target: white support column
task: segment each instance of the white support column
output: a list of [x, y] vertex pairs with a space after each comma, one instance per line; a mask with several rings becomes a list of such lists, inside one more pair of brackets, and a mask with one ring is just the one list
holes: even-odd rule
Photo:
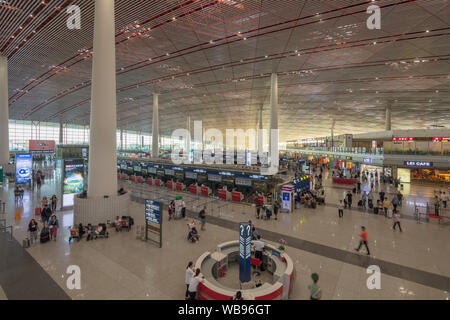
[[116, 103], [116, 71], [115, 48], [115, 23], [114, 0], [95, 0], [95, 7], [93, 50], [91, 102], [90, 129], [89, 169], [88, 186], [88, 197], [96, 198], [106, 196], [113, 196], [117, 195], [117, 177], [116, 173], [117, 167], [116, 130], [117, 126]]
[[260, 106], [259, 115], [259, 119], [258, 138], [258, 145], [257, 143], [258, 149], [258, 153], [260, 153], [260, 155], [263, 151], [263, 114], [263, 105]]
[[[271, 105], [270, 114], [270, 123], [269, 144], [269, 150], [271, 159], [271, 167], [275, 166], [278, 167], [279, 163], [273, 163], [272, 161], [279, 158], [278, 136], [276, 139], [272, 136], [272, 130], [278, 130], [278, 78], [276, 73], [273, 73], [271, 77], [271, 84], [270, 107]], [[276, 140], [276, 142], [272, 141], [272, 140]], [[274, 142], [277, 145], [273, 145]]]
[[188, 156], [189, 158], [189, 153], [191, 149], [191, 119], [189, 115], [187, 118], [187, 122], [186, 129], [188, 132], [188, 136], [186, 140], [186, 144], [185, 149]]
[[8, 66], [7, 57], [3, 56], [0, 56], [0, 165], [5, 165], [9, 163], [9, 113], [8, 90]]
[[120, 151], [123, 151], [124, 150], [123, 146], [124, 148], [123, 139], [123, 129], [120, 129]]
[[[63, 126], [62, 115], [59, 115], [60, 126], [59, 131], [59, 144], [62, 145], [64, 140], [63, 137], [64, 139], [64, 133]], [[84, 130], [83, 131], [84, 133]]]
[[392, 113], [391, 105], [388, 105], [386, 108], [386, 124], [385, 122], [386, 126], [386, 131], [390, 131], [391, 129], [391, 111]]
[[152, 133], [152, 158], [159, 158], [159, 96], [156, 92], [153, 95], [153, 112]]

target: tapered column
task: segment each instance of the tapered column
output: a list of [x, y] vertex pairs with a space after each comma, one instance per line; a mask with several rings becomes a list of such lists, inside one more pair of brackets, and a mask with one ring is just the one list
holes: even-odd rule
[[263, 151], [263, 105], [260, 106], [259, 115], [259, 119], [258, 138], [258, 145], [257, 143], [258, 148], [258, 152], [261, 154]]
[[64, 138], [63, 126], [62, 115], [60, 115], [59, 118], [60, 123], [59, 134], [59, 144], [63, 144]]
[[[278, 78], [276, 73], [273, 73], [271, 77], [271, 86], [270, 105], [271, 109], [270, 110], [270, 137], [269, 142], [271, 159], [274, 160], [276, 155], [276, 159], [278, 159], [278, 152], [279, 154], [278, 145], [278, 137], [273, 138], [274, 130], [278, 131]], [[277, 161], [275, 164], [272, 160], [272, 166], [278, 166]]]
[[120, 129], [120, 151], [123, 151], [124, 150], [123, 137], [123, 129]]
[[386, 124], [385, 122], [386, 126], [386, 131], [390, 131], [391, 129], [391, 114], [392, 108], [391, 110], [391, 105], [388, 105], [386, 108], [386, 120], [385, 118]]
[[188, 135], [186, 141], [185, 151], [189, 158], [189, 153], [191, 149], [191, 119], [189, 115], [187, 118], [186, 130], [188, 131]]
[[159, 158], [159, 96], [156, 92], [153, 95], [153, 112], [152, 133], [152, 158]]
[[92, 66], [92, 80], [90, 126], [90, 141], [89, 164], [88, 191], [88, 197], [99, 197], [117, 195], [117, 178], [116, 171], [117, 165], [116, 130], [117, 126], [116, 111], [116, 74], [115, 51], [115, 29], [114, 0], [95, 0], [95, 7], [94, 30], [93, 48], [94, 52]]
[[7, 58], [3, 56], [0, 56], [0, 165], [4, 165], [9, 163], [9, 113], [8, 90], [8, 65]]

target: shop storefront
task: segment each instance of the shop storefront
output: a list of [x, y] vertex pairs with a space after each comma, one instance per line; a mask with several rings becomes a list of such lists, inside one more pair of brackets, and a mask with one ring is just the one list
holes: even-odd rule
[[410, 183], [411, 181], [411, 169], [402, 168], [398, 168], [397, 172], [397, 176], [399, 180], [400, 178], [401, 183]]
[[450, 170], [436, 169], [415, 169], [411, 170], [411, 179], [414, 180], [420, 181], [439, 182], [445, 182], [450, 183]]

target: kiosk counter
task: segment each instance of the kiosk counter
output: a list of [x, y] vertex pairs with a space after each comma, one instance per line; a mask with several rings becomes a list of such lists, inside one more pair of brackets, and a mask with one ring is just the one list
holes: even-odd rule
[[292, 259], [285, 253], [280, 252], [275, 246], [266, 243], [265, 248], [265, 253], [263, 257], [263, 262], [267, 267], [266, 272], [272, 273], [272, 281], [265, 283], [258, 287], [251, 283], [245, 284], [244, 289], [226, 287], [217, 280], [230, 263], [239, 263], [239, 241], [231, 241], [217, 245], [217, 249], [214, 253], [206, 252], [201, 255], [196, 262], [196, 268], [200, 268], [206, 281], [198, 286], [198, 298], [201, 300], [229, 300], [235, 295], [236, 291], [240, 290], [244, 300], [288, 300], [293, 287], [295, 271]]

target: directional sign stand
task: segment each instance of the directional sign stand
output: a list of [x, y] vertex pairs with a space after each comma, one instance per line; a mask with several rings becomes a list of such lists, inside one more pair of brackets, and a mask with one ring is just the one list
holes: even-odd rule
[[247, 283], [251, 281], [251, 224], [240, 223], [240, 228], [239, 232], [240, 238], [239, 242], [240, 244], [240, 255], [239, 274], [241, 286], [242, 289], [242, 284]]
[[161, 207], [161, 203], [156, 201], [148, 200], [148, 198], [145, 202], [145, 218], [146, 224], [145, 239], [159, 244], [159, 247], [162, 248], [162, 226]]

